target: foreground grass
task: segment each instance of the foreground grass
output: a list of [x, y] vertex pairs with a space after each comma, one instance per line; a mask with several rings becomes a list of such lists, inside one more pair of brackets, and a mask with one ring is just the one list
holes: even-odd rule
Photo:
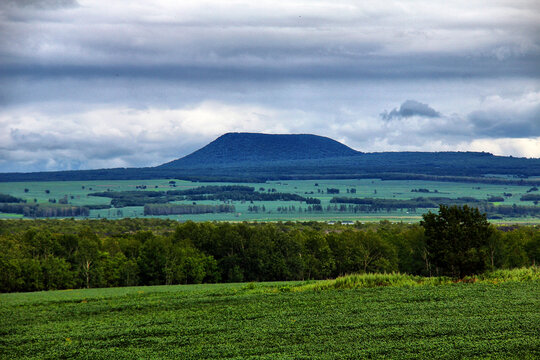
[[537, 267], [489, 274], [465, 283], [452, 283], [450, 279], [439, 278], [432, 283], [404, 275], [355, 275], [333, 280], [304, 283], [229, 284], [98, 289], [0, 295], [0, 358], [45, 358], [49, 359], [70, 358], [179, 358], [183, 359], [248, 358], [328, 359], [345, 358], [505, 358], [540, 358], [540, 284]]
[[428, 285], [435, 286], [459, 283], [498, 284], [506, 282], [540, 281], [540, 267], [533, 266], [528, 268], [523, 268], [508, 270], [500, 270], [489, 272], [476, 276], [470, 276], [457, 280], [447, 277], [426, 277], [395, 273], [389, 274], [353, 274], [329, 280], [315, 281], [311, 283], [298, 285], [292, 284], [286, 287], [277, 288], [282, 291], [300, 291], [313, 290], [318, 291], [336, 289], [355, 289], [377, 287], [381, 286], [404, 287], [424, 286]]

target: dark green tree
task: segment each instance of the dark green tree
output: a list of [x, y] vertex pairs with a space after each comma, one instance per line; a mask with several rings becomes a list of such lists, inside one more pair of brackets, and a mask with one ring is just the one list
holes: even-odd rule
[[492, 230], [485, 214], [481, 214], [477, 208], [471, 208], [467, 206], [449, 206], [440, 205], [438, 214], [430, 213], [424, 214], [421, 223], [425, 230], [426, 246], [431, 263], [440, 274], [463, 278], [464, 276], [482, 272], [486, 265], [486, 249]]
[[152, 233], [148, 232], [144, 241], [140, 249], [140, 253], [137, 262], [140, 273], [140, 278], [143, 285], [162, 285], [166, 283], [166, 274], [165, 272], [167, 260], [167, 242], [163, 237], [155, 236]]

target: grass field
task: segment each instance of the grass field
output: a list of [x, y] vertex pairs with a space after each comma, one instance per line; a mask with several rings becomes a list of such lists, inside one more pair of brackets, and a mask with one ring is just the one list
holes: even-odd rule
[[[383, 181], [378, 179], [366, 179], [352, 180], [305, 180], [271, 181], [264, 183], [250, 183], [245, 185], [252, 186], [256, 189], [275, 189], [279, 192], [292, 193], [308, 197], [319, 198], [324, 209], [334, 195], [325, 193], [327, 188], [336, 188], [340, 190], [339, 197], [365, 197], [395, 199], [408, 199], [418, 197], [439, 196], [453, 198], [468, 196], [484, 200], [491, 196], [501, 196], [505, 193], [511, 193], [502, 204], [509, 205], [533, 205], [532, 202], [521, 202], [520, 198], [530, 188], [525, 186], [443, 182], [412, 180]], [[69, 203], [75, 205], [86, 205], [109, 204], [111, 199], [102, 197], [86, 196], [90, 193], [109, 190], [114, 191], [136, 190], [137, 186], [145, 185], [147, 189], [139, 191], [161, 191], [186, 189], [206, 185], [228, 185], [232, 183], [207, 183], [176, 180], [176, 188], [171, 188], [168, 180], [120, 180], [114, 181], [32, 182], [0, 183], [0, 193], [22, 198], [29, 202], [48, 203], [49, 199], [60, 199], [67, 195]], [[210, 221], [234, 221], [327, 220], [376, 221], [387, 219], [395, 221], [416, 222], [420, 220], [421, 216], [428, 209], [418, 209], [413, 214], [401, 209], [389, 212], [367, 213], [328, 212], [318, 213], [295, 212], [279, 213], [276, 208], [292, 205], [306, 209], [306, 205], [299, 202], [267, 201], [257, 201], [253, 203], [237, 201], [232, 203], [236, 209], [236, 213], [199, 214], [195, 215], [167, 216], [179, 220]], [[90, 218], [104, 218], [143, 217], [143, 206], [115, 209], [90, 210]], [[540, 217], [511, 218], [511, 222], [540, 223]], [[266, 213], [254, 213], [247, 211], [250, 205], [266, 206]], [[419, 188], [430, 189], [431, 193], [410, 192]], [[199, 204], [218, 204], [220, 201], [200, 201]], [[0, 213], [0, 218], [10, 218], [16, 215]], [[357, 192], [353, 194], [347, 193], [347, 189], [355, 188]], [[508, 218], [498, 222], [509, 222]]]
[[[431, 359], [487, 358], [508, 359], [536, 359], [540, 357], [540, 280], [507, 281], [500, 283], [493, 279], [479, 283], [410, 286], [400, 280], [396, 286], [358, 287], [342, 291], [330, 282], [222, 284], [98, 289], [4, 294], [0, 294], [0, 359], [57, 359], [68, 358], [119, 359], [123, 358], [232, 359], [358, 359], [362, 358]], [[364, 280], [352, 279], [357, 285]]]

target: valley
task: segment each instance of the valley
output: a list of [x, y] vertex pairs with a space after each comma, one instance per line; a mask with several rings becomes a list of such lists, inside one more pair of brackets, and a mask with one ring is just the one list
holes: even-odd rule
[[[175, 179], [151, 180], [119, 180], [0, 183], [0, 194], [7, 194], [24, 201], [20, 206], [63, 207], [79, 207], [87, 209], [80, 215], [58, 217], [69, 217], [94, 219], [101, 218], [115, 219], [129, 217], [152, 217], [167, 218], [183, 221], [330, 221], [379, 221], [385, 219], [394, 221], [417, 222], [426, 211], [435, 210], [439, 203], [450, 204], [467, 204], [478, 207], [486, 212], [492, 222], [540, 223], [540, 208], [535, 200], [524, 200], [528, 197], [534, 198], [540, 193], [532, 186], [411, 180], [350, 179], [292, 180], [270, 181], [258, 183], [195, 182]], [[145, 205], [150, 204], [156, 199], [156, 195], [162, 195], [161, 203], [216, 206], [229, 205], [229, 212], [188, 213], [161, 215], [145, 213]], [[194, 197], [164, 195], [187, 190], [233, 186], [251, 189], [249, 197], [234, 195], [229, 192], [222, 193], [219, 197], [206, 195]], [[41, 217], [10, 212], [7, 208], [0, 213], [0, 218], [27, 217]], [[114, 202], [120, 196], [135, 196], [136, 202]], [[286, 201], [274, 195], [286, 195], [292, 200]], [[305, 199], [315, 199], [312, 204], [306, 203]], [[427, 202], [431, 203], [430, 207], [425, 207]]]

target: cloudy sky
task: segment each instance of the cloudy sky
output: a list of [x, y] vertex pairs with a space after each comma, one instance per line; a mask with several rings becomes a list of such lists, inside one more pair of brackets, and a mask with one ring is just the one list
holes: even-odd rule
[[540, 157], [540, 4], [537, 0], [455, 1], [371, 1], [301, 0], [283, 1], [157, 0], [4, 0], [0, 6], [0, 172], [152, 166], [186, 155], [223, 133], [235, 131], [278, 133], [311, 133], [331, 137], [361, 151], [439, 151], [458, 150], [487, 151], [501, 155]]

